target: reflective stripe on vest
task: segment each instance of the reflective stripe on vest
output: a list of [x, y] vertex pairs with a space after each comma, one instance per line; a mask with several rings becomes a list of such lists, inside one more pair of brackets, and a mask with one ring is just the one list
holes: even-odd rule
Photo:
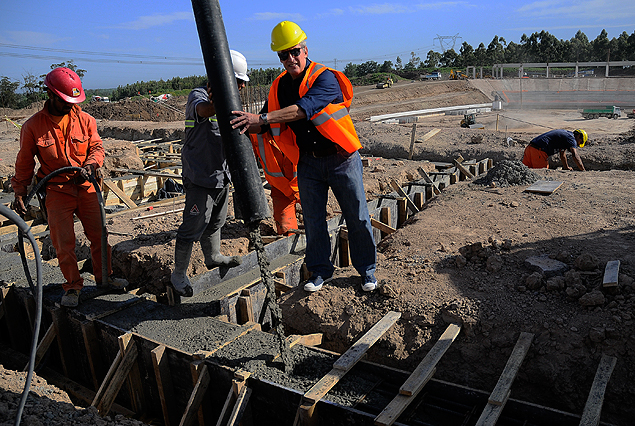
[[[197, 120], [186, 119], [185, 122], [185, 128], [191, 128], [195, 127], [196, 121]], [[207, 119], [211, 122], [217, 122], [217, 120], [216, 116], [212, 116]]]
[[[286, 177], [275, 160], [272, 158], [261, 154], [266, 152], [265, 143], [262, 133], [257, 135], [258, 150], [262, 162], [264, 173], [274, 177]], [[298, 171], [294, 170], [293, 177], [297, 177], [297, 172]], [[278, 171], [273, 171], [274, 165]]]

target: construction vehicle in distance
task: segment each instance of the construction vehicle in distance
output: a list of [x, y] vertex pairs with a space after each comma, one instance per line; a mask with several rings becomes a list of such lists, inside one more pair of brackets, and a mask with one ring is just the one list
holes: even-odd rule
[[583, 109], [581, 113], [584, 119], [595, 119], [601, 117], [605, 117], [610, 118], [617, 119], [621, 116], [621, 112], [620, 107], [614, 106], [607, 106], [603, 108], [589, 109]]
[[635, 120], [635, 109], [633, 109], [631, 113], [627, 113], [627, 118], [634, 118]]
[[463, 119], [461, 120], [460, 125], [461, 127], [466, 128], [470, 128], [470, 126], [476, 124], [476, 122], [475, 118], [477, 114], [473, 113], [474, 114], [465, 114]]
[[385, 82], [381, 82], [377, 83], [376, 88], [380, 89], [393, 87], [391, 86], [393, 85], [393, 81], [392, 77], [389, 77]]
[[467, 80], [468, 78], [468, 76], [466, 74], [459, 70], [455, 71], [456, 70], [451, 70], [449, 75], [449, 79], [452, 80]]
[[433, 72], [429, 74], [423, 75], [420, 77], [422, 81], [423, 80], [440, 80], [442, 76], [440, 72], [436, 71], [438, 72]]

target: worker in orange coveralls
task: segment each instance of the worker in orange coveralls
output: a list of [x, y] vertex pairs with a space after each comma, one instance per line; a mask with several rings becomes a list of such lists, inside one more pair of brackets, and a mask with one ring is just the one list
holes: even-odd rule
[[273, 217], [276, 224], [276, 232], [280, 235], [291, 235], [293, 230], [297, 230], [298, 226], [296, 214], [296, 204], [300, 203], [300, 199], [297, 181], [297, 167], [278, 147], [270, 132], [259, 134], [249, 134], [255, 154], [262, 166], [265, 176], [271, 187], [271, 195], [273, 207]]
[[[44, 83], [47, 87], [48, 99], [42, 109], [25, 122], [21, 129], [20, 146], [15, 165], [15, 175], [10, 182], [16, 195], [12, 207], [18, 214], [23, 215], [27, 212], [24, 200], [27, 196], [27, 187], [31, 184], [35, 166], [35, 156], [41, 165], [36, 176], [41, 179], [58, 169], [70, 166], [84, 168], [80, 173], [72, 171], [55, 176], [47, 182], [45, 196], [51, 240], [56, 250], [60, 268], [66, 281], [62, 286], [65, 292], [61, 300], [61, 306], [74, 307], [78, 305], [80, 292], [83, 287], [83, 279], [79, 272], [75, 250], [74, 213], [81, 220], [85, 233], [91, 244], [91, 255], [94, 274], [98, 287], [102, 284], [102, 262], [101, 243], [102, 233], [101, 212], [96, 191], [88, 179], [98, 168], [102, 167], [105, 155], [102, 141], [97, 132], [95, 119], [81, 110], [78, 104], [86, 100], [79, 76], [71, 69], [59, 67], [47, 74]], [[107, 263], [107, 287], [112, 288], [124, 288], [128, 283], [125, 279], [111, 277], [111, 249], [108, 244]]]

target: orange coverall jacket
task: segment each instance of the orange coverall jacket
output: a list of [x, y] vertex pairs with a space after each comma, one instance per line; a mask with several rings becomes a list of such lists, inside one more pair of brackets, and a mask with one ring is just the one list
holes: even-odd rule
[[[21, 127], [20, 148], [16, 159], [15, 174], [11, 182], [17, 196], [25, 196], [33, 177], [36, 156], [40, 163], [38, 176], [42, 178], [60, 168], [69, 166], [82, 167], [91, 163], [97, 168], [102, 167], [105, 155], [102, 141], [97, 132], [95, 119], [75, 105], [69, 114], [66, 138], [58, 125], [48, 113], [48, 100], [43, 109], [33, 116]], [[73, 179], [79, 174], [73, 172], [66, 174], [61, 174], [48, 181], [46, 201], [51, 239], [56, 250], [60, 268], [66, 280], [62, 286], [65, 291], [83, 288], [83, 279], [79, 273], [75, 251], [74, 214], [82, 221], [84, 232], [91, 243], [91, 255], [94, 275], [99, 284], [102, 280], [102, 271], [101, 240], [102, 236], [101, 213], [95, 189], [89, 181], [78, 183]], [[106, 274], [111, 275], [111, 248], [107, 243], [107, 257]]]
[[[16, 158], [15, 175], [10, 182], [17, 196], [27, 196], [27, 188], [31, 183], [36, 163], [35, 158], [39, 159], [40, 167], [37, 177], [42, 178], [60, 168], [69, 166], [82, 167], [88, 164], [94, 164], [96, 169], [102, 166], [105, 156], [102, 140], [97, 132], [95, 119], [75, 104], [70, 113], [70, 121], [68, 129], [68, 138], [65, 140], [58, 125], [54, 122], [49, 113], [47, 100], [43, 109], [30, 118], [22, 127], [20, 138], [20, 149]], [[48, 182], [54, 183], [63, 183], [72, 180], [76, 174], [60, 174]], [[87, 181], [81, 185], [89, 188], [92, 184]]]

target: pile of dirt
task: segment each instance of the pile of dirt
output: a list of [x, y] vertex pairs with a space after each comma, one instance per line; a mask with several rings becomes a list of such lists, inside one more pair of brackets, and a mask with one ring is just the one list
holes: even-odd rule
[[[67, 393], [54, 386], [47, 383], [47, 381], [34, 374], [31, 383], [29, 397], [22, 413], [21, 424], [27, 426], [78, 426], [91, 425], [114, 426], [142, 426], [146, 424], [120, 415], [101, 417], [95, 407], [84, 408], [74, 405]], [[17, 415], [17, 411], [24, 387], [27, 373], [9, 370], [0, 365], [0, 426], [13, 426]]]
[[185, 108], [180, 99], [172, 99], [166, 102], [155, 102], [146, 98], [132, 99], [128, 98], [115, 102], [92, 102], [82, 106], [82, 109], [97, 119], [120, 121], [147, 121], [162, 122], [183, 121], [185, 116], [184, 112]]
[[496, 186], [501, 187], [505, 187], [515, 185], [530, 185], [537, 181], [539, 177], [535, 172], [531, 170], [520, 161], [503, 160], [490, 169], [485, 176], [474, 181], [475, 184], [483, 185], [492, 187]]

